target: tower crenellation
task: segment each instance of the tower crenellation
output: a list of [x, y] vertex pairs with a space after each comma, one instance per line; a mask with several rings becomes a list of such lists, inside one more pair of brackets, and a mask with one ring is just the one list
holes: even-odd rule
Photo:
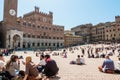
[[115, 22], [120, 23], [120, 16], [115, 16]]
[[35, 12], [39, 13], [39, 7], [35, 6]]

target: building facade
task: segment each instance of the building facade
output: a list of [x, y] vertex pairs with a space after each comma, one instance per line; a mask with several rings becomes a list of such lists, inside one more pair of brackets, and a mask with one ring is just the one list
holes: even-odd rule
[[75, 35], [75, 33], [71, 31], [65, 31], [64, 34], [64, 46], [67, 47], [79, 45], [81, 44], [83, 40], [81, 36], [79, 36]]
[[100, 42], [104, 42], [105, 38], [105, 29], [104, 31], [105, 28], [104, 23], [100, 23], [96, 25], [93, 26], [95, 27], [92, 27], [91, 31], [92, 35], [92, 39], [91, 39], [93, 43], [97, 42], [102, 43]]
[[108, 25], [106, 25], [105, 32], [105, 40], [111, 42], [115, 42], [113, 43], [118, 42], [119, 44], [120, 40], [120, 16], [116, 16], [115, 18], [115, 22], [112, 22]]
[[75, 27], [70, 30], [76, 33], [75, 34], [75, 35], [82, 36], [83, 40], [83, 43], [90, 43], [92, 35], [91, 37], [91, 34], [92, 24], [86, 24], [84, 25], [80, 25]]
[[75, 35], [79, 35], [82, 36], [84, 43], [117, 43], [115, 42], [120, 43], [120, 16], [116, 16], [115, 18], [115, 22], [112, 22], [100, 23], [96, 25], [88, 24], [81, 25], [73, 28], [71, 29], [74, 33], [75, 31]]
[[22, 16], [24, 17], [17, 17], [17, 6], [18, 0], [14, 0], [8, 1], [10, 0], [4, 0], [4, 14], [3, 21], [1, 21], [0, 26], [0, 31], [1, 37], [0, 35], [1, 39], [2, 37], [1, 44], [2, 42], [1, 47], [8, 48], [13, 48], [17, 47], [24, 48], [59, 48], [64, 46], [64, 26], [56, 25], [53, 24], [53, 14], [52, 12], [46, 13], [41, 12], [39, 9], [39, 7], [35, 7], [35, 10], [24, 15]]

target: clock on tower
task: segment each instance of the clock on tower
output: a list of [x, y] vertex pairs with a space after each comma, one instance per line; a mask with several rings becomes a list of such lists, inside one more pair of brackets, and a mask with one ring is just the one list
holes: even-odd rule
[[9, 13], [11, 16], [15, 16], [16, 15], [16, 11], [14, 9], [10, 9], [9, 12]]
[[4, 0], [4, 15], [3, 20], [6, 21], [10, 22], [16, 20], [17, 16], [17, 6], [18, 0]]

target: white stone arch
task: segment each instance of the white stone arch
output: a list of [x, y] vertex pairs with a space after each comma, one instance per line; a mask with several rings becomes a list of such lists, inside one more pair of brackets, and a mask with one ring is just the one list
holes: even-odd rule
[[[7, 31], [7, 39], [6, 44], [7, 42], [6, 47], [11, 48], [13, 48], [18, 47], [18, 46], [17, 42], [15, 46], [15, 42], [14, 38], [19, 38], [19, 43], [20, 43], [19, 47], [21, 48], [22, 48], [23, 42], [23, 32], [22, 31], [14, 30], [11, 30]], [[9, 46], [8, 47], [8, 45], [9, 45]]]

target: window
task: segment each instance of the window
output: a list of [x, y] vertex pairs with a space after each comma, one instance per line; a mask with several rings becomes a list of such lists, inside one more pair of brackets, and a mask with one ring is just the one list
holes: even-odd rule
[[45, 36], [41, 36], [42, 40], [44, 37]]
[[32, 35], [32, 38], [35, 38], [35, 35]]
[[40, 18], [38, 18], [38, 21], [40, 21]]
[[55, 31], [55, 28], [52, 29]]
[[51, 46], [51, 43], [49, 43], [49, 46]]
[[40, 36], [37, 36], [37, 38], [40, 38]]
[[52, 38], [55, 39], [55, 37]]
[[25, 33], [24, 35], [23, 33], [23, 37], [26, 37]]
[[44, 46], [44, 43], [41, 43], [42, 46]]
[[45, 31], [44, 34], [45, 35], [46, 35]]
[[34, 23], [33, 25], [33, 29], [35, 27]]
[[61, 47], [63, 45], [61, 42]]
[[60, 38], [63, 39], [63, 37]]
[[47, 43], [45, 43], [45, 46], [47, 46]]
[[36, 26], [39, 28], [40, 28], [40, 26]]
[[49, 22], [50, 23], [51, 23], [50, 19]]
[[55, 43], [53, 43], [53, 46], [55, 46]]
[[31, 25], [32, 24], [28, 23], [28, 26], [31, 27]]
[[46, 39], [49, 37], [45, 36], [45, 40]]
[[32, 43], [32, 46], [35, 46], [35, 43]]
[[56, 38], [59, 39], [59, 37]]
[[44, 29], [44, 27], [41, 28]]
[[46, 26], [46, 31], [48, 29]]
[[114, 38], [116, 36], [114, 33]]
[[29, 33], [28, 38], [30, 38], [30, 34]]
[[17, 21], [18, 24], [20, 24], [20, 21]]
[[40, 46], [40, 43], [37, 43], [37, 46]]
[[26, 24], [27, 23], [23, 22], [23, 25], [26, 26]]

